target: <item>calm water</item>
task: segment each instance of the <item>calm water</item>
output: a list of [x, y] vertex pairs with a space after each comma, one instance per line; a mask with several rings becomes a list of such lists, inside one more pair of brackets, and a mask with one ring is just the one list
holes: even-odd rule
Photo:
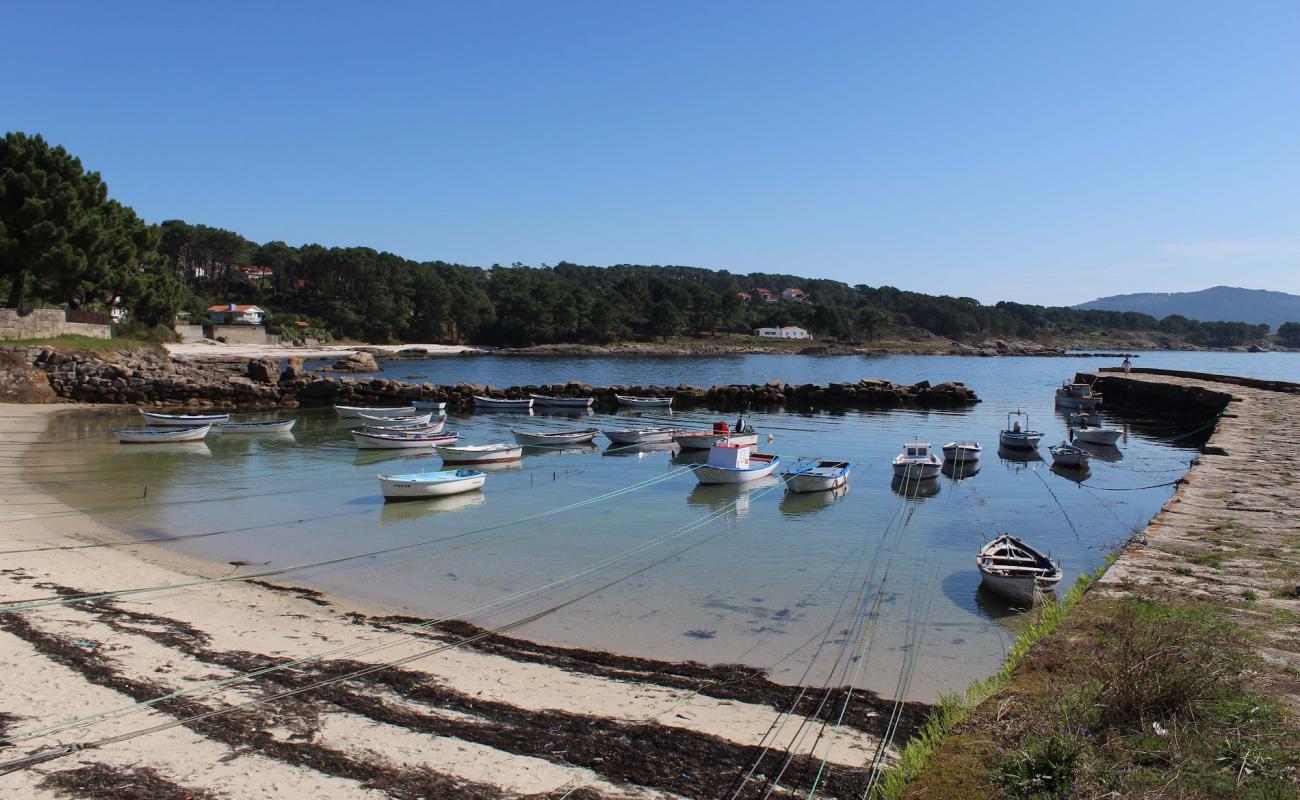
[[[1092, 359], [744, 356], [712, 359], [455, 358], [393, 364], [388, 376], [504, 385], [581, 379], [597, 383], [821, 382], [875, 376], [901, 381], [962, 379], [985, 400], [969, 410], [757, 414], [753, 424], [775, 439], [762, 447], [790, 464], [809, 456], [855, 461], [850, 490], [837, 496], [786, 495], [775, 478], [746, 488], [701, 487], [670, 452], [612, 452], [602, 449], [529, 453], [522, 464], [492, 473], [483, 493], [435, 501], [384, 506], [375, 473], [440, 468], [436, 455], [357, 454], [346, 426], [328, 411], [303, 411], [293, 433], [258, 436], [214, 435], [195, 445], [118, 446], [107, 429], [124, 418], [92, 413], [58, 420], [42, 463], [31, 468], [76, 505], [133, 536], [217, 533], [168, 545], [191, 554], [276, 568], [431, 540], [441, 540], [394, 553], [293, 573], [287, 579], [425, 616], [455, 616], [494, 628], [543, 614], [512, 633], [537, 639], [661, 658], [750, 663], [787, 682], [845, 681], [854, 667], [845, 637], [865, 608], [875, 620], [858, 683], [890, 697], [906, 673], [908, 697], [930, 699], [995, 669], [1024, 617], [979, 591], [973, 556], [987, 537], [1006, 529], [1052, 551], [1066, 570], [1065, 585], [1100, 562], [1106, 549], [1144, 525], [1173, 490], [1164, 484], [1183, 473], [1200, 439], [1170, 419], [1125, 420], [1127, 434], [1114, 461], [1097, 460], [1082, 484], [1040, 462], [999, 458], [995, 438], [1009, 408], [1023, 407], [1046, 436], [1041, 451], [1065, 437], [1064, 421], [1052, 408], [1052, 391], [1063, 377], [1110, 362]], [[916, 495], [895, 491], [888, 461], [914, 437], [940, 444], [954, 438], [978, 438], [986, 447], [982, 470], [961, 480], [942, 478]], [[1300, 356], [1171, 353], [1143, 356], [1140, 365], [1295, 377]], [[448, 425], [471, 444], [509, 439], [509, 426], [554, 427], [572, 423], [564, 417], [478, 414], [452, 417]], [[680, 424], [707, 424], [717, 415], [702, 411], [671, 415]], [[629, 418], [592, 415], [582, 424], [623, 425]]]

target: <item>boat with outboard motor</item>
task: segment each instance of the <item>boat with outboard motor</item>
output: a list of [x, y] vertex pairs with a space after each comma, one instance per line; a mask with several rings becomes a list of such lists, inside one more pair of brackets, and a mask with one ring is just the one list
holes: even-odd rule
[[[1007, 414], [1007, 427], [999, 432], [999, 443], [1002, 447], [1025, 449], [1036, 449], [1043, 436], [1042, 432], [1032, 430], [1029, 425], [1029, 414], [1018, 409]], [[1022, 416], [1024, 420], [1024, 424], [1019, 420]]]
[[716, 441], [726, 441], [750, 447], [757, 447], [759, 433], [742, 416], [737, 419], [734, 428], [722, 421], [714, 422], [711, 431], [680, 431], [673, 436], [673, 441], [683, 450], [708, 450]]
[[710, 449], [708, 461], [692, 469], [700, 484], [733, 484], [746, 483], [772, 475], [780, 463], [780, 456], [767, 454], [751, 453], [749, 447], [724, 441], [715, 443]]

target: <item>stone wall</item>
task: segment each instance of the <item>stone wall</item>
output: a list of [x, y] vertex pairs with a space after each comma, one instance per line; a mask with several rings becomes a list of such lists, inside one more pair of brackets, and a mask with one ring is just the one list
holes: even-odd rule
[[0, 308], [0, 340], [48, 338], [66, 334], [75, 334], [94, 338], [111, 339], [111, 326], [105, 325], [66, 322], [64, 309], [34, 309], [21, 311], [11, 308]]
[[198, 342], [204, 339], [204, 326], [200, 325], [182, 324], [176, 324], [174, 327], [175, 332], [179, 335], [182, 342]]

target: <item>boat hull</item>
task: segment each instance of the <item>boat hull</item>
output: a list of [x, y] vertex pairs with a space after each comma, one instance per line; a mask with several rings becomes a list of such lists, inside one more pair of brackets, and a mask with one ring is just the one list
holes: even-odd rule
[[672, 443], [675, 432], [671, 430], [654, 431], [618, 430], [613, 431], [607, 430], [602, 433], [613, 443], [617, 445], [655, 443]]
[[270, 432], [282, 432], [292, 430], [297, 423], [296, 419], [280, 420], [268, 422], [246, 423], [223, 423], [219, 425], [219, 430], [224, 434], [248, 434]]
[[893, 462], [893, 470], [894, 476], [908, 480], [921, 480], [934, 478], [939, 476], [943, 463], [937, 460], [922, 462]]
[[1074, 439], [1080, 442], [1099, 445], [1112, 446], [1118, 441], [1122, 434], [1122, 431], [1114, 429], [1105, 429], [1083, 428], [1074, 430]]
[[1073, 469], [1080, 469], [1088, 466], [1088, 456], [1082, 455], [1071, 453], [1062, 453], [1058, 454], [1054, 453], [1052, 456], [1053, 465]]
[[600, 434], [599, 430], [592, 429], [568, 433], [546, 434], [514, 430], [512, 432], [518, 444], [537, 447], [564, 446], [591, 443]]
[[365, 414], [358, 414], [355, 418], [363, 420], [369, 426], [374, 427], [429, 424], [432, 420], [432, 411], [394, 417], [392, 416]]
[[1038, 597], [1036, 578], [1032, 576], [1011, 576], [987, 572], [981, 568], [981, 583], [988, 590], [1006, 599], [1027, 605], [1032, 605]]
[[502, 399], [474, 396], [474, 408], [485, 410], [497, 410], [524, 411], [531, 410], [534, 401], [530, 399]]
[[352, 435], [358, 449], [427, 449], [454, 443], [458, 438], [457, 434], [443, 434], [432, 436], [405, 436], [382, 432], [374, 433], [363, 431], [353, 431]]
[[334, 409], [339, 418], [358, 418], [363, 415], [387, 419], [402, 417], [408, 417], [416, 415], [417, 411], [414, 406], [396, 407], [352, 407], [335, 405]]
[[1001, 446], [1013, 449], [1023, 449], [1025, 450], [1036, 449], [1042, 439], [1042, 434], [1037, 432], [1023, 432], [1001, 431], [999, 434], [999, 443]]
[[594, 398], [588, 397], [557, 397], [537, 395], [529, 395], [536, 406], [551, 408], [590, 408], [594, 402]]
[[834, 475], [797, 474], [790, 477], [786, 487], [791, 491], [798, 493], [806, 493], [835, 490], [847, 485], [848, 475], [847, 471]]
[[699, 483], [707, 485], [746, 483], [770, 476], [778, 468], [780, 457], [774, 457], [764, 465], [756, 463], [757, 456], [751, 456], [751, 467], [746, 469], [740, 469], [702, 465], [695, 468], [694, 473]]
[[442, 446], [437, 448], [437, 453], [446, 464], [490, 464], [517, 461], [522, 458], [522, 446], [514, 446], [506, 448], [487, 450], [472, 450], [468, 448], [462, 448]]
[[620, 406], [632, 408], [670, 408], [674, 398], [662, 398], [658, 397], [652, 398], [646, 398], [630, 396], [616, 395], [616, 400]]
[[160, 427], [191, 427], [229, 422], [229, 414], [209, 415], [170, 415], [148, 412], [141, 410], [140, 412], [146, 425]]
[[944, 460], [965, 463], [971, 463], [979, 460], [983, 451], [978, 448], [974, 448], [958, 446], [945, 446], [942, 450]]
[[212, 426], [205, 424], [186, 428], [175, 428], [171, 430], [133, 429], [113, 429], [114, 434], [120, 444], [155, 444], [199, 441], [205, 438]]
[[448, 480], [411, 480], [419, 476], [395, 476], [377, 475], [382, 493], [386, 500], [407, 500], [449, 496], [482, 489], [486, 479], [486, 473], [475, 472], [470, 475]]

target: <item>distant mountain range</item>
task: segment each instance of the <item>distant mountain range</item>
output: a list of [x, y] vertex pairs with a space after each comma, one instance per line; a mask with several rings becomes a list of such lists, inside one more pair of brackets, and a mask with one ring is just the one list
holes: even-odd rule
[[1088, 309], [1142, 312], [1158, 318], [1176, 314], [1199, 321], [1231, 321], [1255, 324], [1267, 323], [1274, 331], [1282, 323], [1290, 321], [1300, 322], [1300, 296], [1283, 292], [1224, 286], [1217, 286], [1199, 291], [1170, 293], [1143, 293], [1109, 296], [1076, 305], [1075, 309]]

